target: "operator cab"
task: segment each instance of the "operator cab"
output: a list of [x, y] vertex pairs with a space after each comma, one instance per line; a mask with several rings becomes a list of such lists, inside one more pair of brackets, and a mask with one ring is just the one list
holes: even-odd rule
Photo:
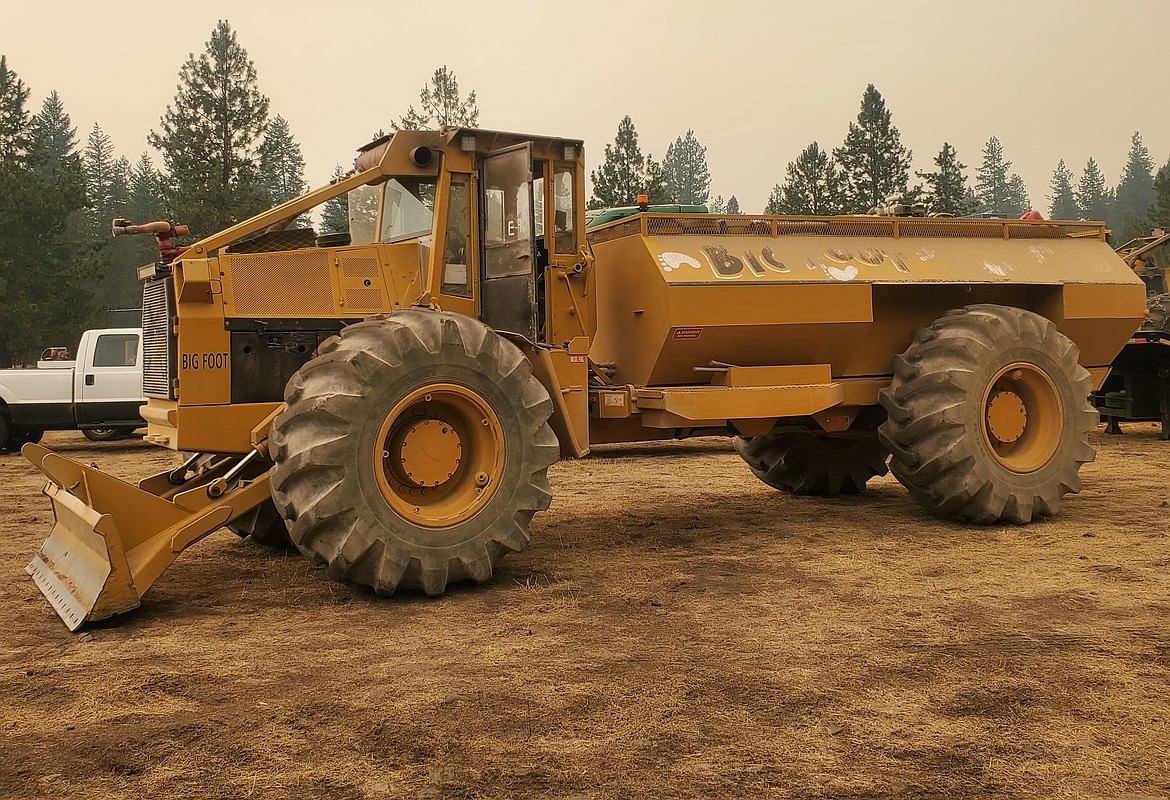
[[583, 156], [581, 142], [470, 129], [448, 128], [438, 132], [403, 131], [365, 146], [358, 159], [359, 171], [378, 163], [391, 169], [388, 179], [354, 188], [347, 197], [351, 246], [418, 242], [421, 298], [424, 284], [440, 307], [477, 317], [496, 330], [518, 334], [533, 342], [565, 341], [582, 333], [582, 320], [576, 320], [576, 330], [550, 331], [550, 320], [553, 316], [549, 268], [567, 268], [578, 262], [584, 224], [583, 193]]

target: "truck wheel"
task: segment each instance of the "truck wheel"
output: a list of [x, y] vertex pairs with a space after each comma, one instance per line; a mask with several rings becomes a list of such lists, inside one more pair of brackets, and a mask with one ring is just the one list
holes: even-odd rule
[[33, 428], [17, 427], [13, 429], [13, 438], [16, 442], [17, 449], [25, 443], [31, 443], [35, 444], [41, 441], [45, 433], [44, 429], [38, 428]]
[[319, 355], [294, 374], [286, 389], [287, 410], [274, 421], [271, 438], [275, 462], [272, 479], [274, 505], [290, 523], [290, 538], [303, 553], [326, 566], [329, 577], [387, 595], [401, 589], [419, 588], [429, 595], [440, 595], [449, 583], [468, 578], [481, 582], [489, 579], [500, 557], [527, 547], [530, 518], [552, 501], [546, 469], [559, 458], [558, 442], [549, 425], [553, 403], [519, 349], [476, 320], [461, 315], [406, 309], [387, 319], [354, 324], [320, 346]]
[[1022, 523], [1058, 513], [1063, 494], [1080, 491], [1079, 468], [1096, 457], [1087, 435], [1097, 423], [1098, 413], [1088, 402], [1092, 378], [1078, 362], [1078, 348], [1047, 319], [1025, 310], [994, 305], [974, 305], [946, 314], [930, 326], [916, 331], [908, 350], [893, 359], [893, 381], [879, 396], [888, 418], [878, 431], [882, 442], [891, 452], [891, 471], [919, 503], [936, 516], [981, 523], [1004, 521]]
[[870, 478], [887, 474], [888, 451], [875, 439], [850, 439], [811, 432], [774, 433], [753, 437], [736, 437], [734, 447], [758, 479], [775, 489], [799, 495], [823, 495], [830, 496], [863, 492]]
[[18, 450], [22, 444], [13, 434], [13, 426], [7, 417], [2, 413], [0, 413], [0, 452], [5, 452]]
[[111, 441], [123, 438], [124, 434], [124, 430], [120, 428], [88, 428], [82, 430], [83, 435], [89, 440], [95, 442]]

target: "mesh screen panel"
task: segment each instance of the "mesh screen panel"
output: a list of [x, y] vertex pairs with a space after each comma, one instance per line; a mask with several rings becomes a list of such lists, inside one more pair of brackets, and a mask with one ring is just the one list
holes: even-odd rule
[[632, 218], [623, 222], [587, 232], [587, 240], [592, 244], [600, 244], [600, 243], [641, 233], [641, 220], [637, 218]]
[[248, 239], [235, 242], [224, 251], [232, 253], [249, 253], [268, 252], [299, 249], [316, 246], [316, 234], [312, 228], [290, 228], [283, 230], [265, 232]]
[[341, 255], [339, 258], [342, 270], [342, 278], [379, 278], [381, 274], [378, 259], [370, 256], [355, 257]]
[[338, 312], [330, 272], [330, 253], [325, 250], [308, 250], [283, 253], [268, 253], [256, 256], [240, 255], [228, 257], [235, 310], [238, 314], [250, 316], [325, 317], [333, 316]]
[[383, 310], [382, 293], [380, 288], [376, 287], [345, 288], [345, 299], [346, 309], [351, 312], [371, 312]]
[[1050, 239], [1074, 236], [1101, 236], [1100, 225], [1021, 222], [1017, 220], [864, 216], [816, 217], [805, 218], [734, 215], [700, 215], [645, 214], [589, 233], [589, 241], [593, 244], [641, 234], [644, 221], [646, 234], [653, 236], [764, 236], [807, 235], [868, 236], [884, 238]]

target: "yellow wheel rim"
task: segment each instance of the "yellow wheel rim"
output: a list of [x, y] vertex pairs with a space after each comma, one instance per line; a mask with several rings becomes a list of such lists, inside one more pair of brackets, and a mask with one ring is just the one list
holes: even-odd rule
[[488, 403], [473, 390], [453, 384], [436, 384], [414, 390], [396, 404], [384, 418], [375, 441], [374, 459], [376, 480], [383, 497], [395, 512], [411, 523], [428, 528], [449, 527], [469, 520], [486, 505], [500, 484], [504, 466], [504, 438], [500, 421]]
[[1036, 471], [1049, 462], [1058, 450], [1064, 425], [1064, 409], [1054, 383], [1044, 371], [1033, 364], [1017, 362], [1000, 370], [991, 381], [982, 403], [981, 416], [984, 439], [996, 460], [1010, 471], [1023, 474]]

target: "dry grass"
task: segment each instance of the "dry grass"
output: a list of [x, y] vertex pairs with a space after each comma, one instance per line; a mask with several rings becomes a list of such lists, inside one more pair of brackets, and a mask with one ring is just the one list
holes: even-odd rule
[[[0, 795], [15, 797], [569, 798], [654, 797], [1105, 797], [1170, 795], [1170, 590], [1166, 488], [1170, 451], [1149, 426], [1133, 426], [1125, 438], [1097, 437], [1101, 460], [1085, 469], [1087, 489], [1055, 520], [1026, 527], [967, 528], [930, 519], [887, 477], [864, 497], [823, 500], [782, 497], [756, 482], [722, 441], [617, 448], [553, 468], [554, 508], [535, 521], [532, 548], [507, 562], [489, 587], [457, 589], [435, 602], [415, 597], [381, 601], [331, 583], [298, 555], [266, 551], [222, 532], [183, 557], [152, 590], [143, 609], [80, 636], [67, 633], [22, 571], [51, 518], [32, 469], [13, 456], [0, 459], [3, 509], [0, 560], [9, 579], [0, 589]], [[122, 475], [142, 474], [167, 463], [168, 454], [128, 444], [91, 445], [62, 433], [48, 442]]]

